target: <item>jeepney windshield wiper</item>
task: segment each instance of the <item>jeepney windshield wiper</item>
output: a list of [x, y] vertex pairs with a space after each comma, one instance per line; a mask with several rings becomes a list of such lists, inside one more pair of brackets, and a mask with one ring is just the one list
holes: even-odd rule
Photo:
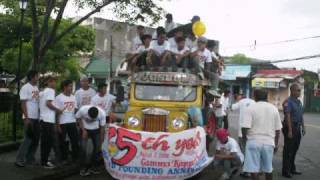
[[192, 95], [193, 91], [192, 90], [181, 100], [184, 101], [191, 95]]

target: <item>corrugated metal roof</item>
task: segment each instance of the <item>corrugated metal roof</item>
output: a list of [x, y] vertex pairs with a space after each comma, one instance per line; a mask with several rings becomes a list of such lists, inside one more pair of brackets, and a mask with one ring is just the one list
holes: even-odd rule
[[294, 79], [302, 75], [303, 75], [303, 71], [291, 70], [259, 70], [253, 77], [257, 78], [255, 77], [272, 78], [279, 78], [290, 79]]

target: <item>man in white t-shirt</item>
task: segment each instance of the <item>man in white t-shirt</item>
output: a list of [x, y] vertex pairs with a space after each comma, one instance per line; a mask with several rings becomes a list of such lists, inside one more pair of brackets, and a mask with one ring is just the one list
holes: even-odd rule
[[268, 92], [264, 90], [255, 90], [254, 93], [255, 100], [256, 102], [254, 106], [251, 106], [244, 112], [242, 128], [242, 135], [246, 143], [245, 160], [244, 164], [243, 171], [251, 173], [252, 179], [259, 179], [259, 173], [262, 172], [266, 174], [266, 180], [272, 179], [273, 166], [272, 166], [273, 154], [277, 151], [280, 132], [282, 125], [277, 107], [272, 104], [267, 102], [268, 98]]
[[134, 52], [135, 51], [142, 45], [143, 45], [143, 43], [141, 39], [145, 32], [144, 26], [139, 25], [138, 27], [137, 25], [137, 35], [132, 41], [132, 46], [131, 50]]
[[176, 23], [174, 23], [172, 13], [171, 15], [170, 13], [166, 15], [165, 28], [166, 32], [170, 32], [172, 30], [177, 27]]
[[198, 40], [198, 44], [197, 48], [192, 49], [192, 52], [191, 57], [193, 57], [193, 62], [198, 72], [201, 72], [201, 68], [204, 72], [209, 72], [210, 70], [210, 63], [212, 63], [212, 56], [210, 51], [206, 48], [208, 40], [206, 38], [202, 37], [201, 36]]
[[218, 141], [217, 140], [215, 159], [215, 163], [216, 165], [220, 165], [223, 169], [223, 174], [221, 179], [229, 179], [234, 171], [235, 170], [240, 170], [241, 164], [242, 164], [244, 160], [244, 156], [240, 149], [239, 145], [236, 141], [236, 140], [229, 136], [229, 134], [227, 130], [222, 128], [217, 130], [216, 134]]
[[177, 30], [174, 35], [174, 37], [169, 38], [168, 41], [170, 45], [170, 49], [176, 49], [177, 47], [177, 39], [180, 38], [184, 38], [184, 34], [182, 30]]
[[113, 110], [116, 102], [116, 97], [111, 94], [107, 94], [106, 92], [107, 86], [106, 84], [99, 84], [98, 87], [98, 94], [92, 98], [91, 105], [97, 106], [98, 107], [105, 111], [104, 112], [106, 116], [106, 121], [107, 123], [111, 123], [110, 120], [110, 112], [111, 114]]
[[170, 45], [168, 41], [166, 39], [166, 32], [164, 31], [160, 31], [158, 32], [157, 33], [157, 40], [153, 40], [150, 45], [150, 49], [148, 53], [147, 60], [148, 67], [149, 66], [156, 66], [165, 65], [170, 55], [169, 49], [170, 51]]
[[35, 163], [35, 155], [39, 142], [40, 135], [39, 114], [39, 90], [37, 84], [39, 79], [39, 75], [37, 71], [32, 70], [27, 74], [28, 83], [24, 85], [21, 89], [20, 94], [21, 105], [22, 109], [24, 125], [24, 139], [22, 143], [19, 148], [16, 159], [15, 165], [19, 167], [24, 167], [26, 163], [29, 164]]
[[76, 121], [75, 114], [77, 107], [76, 98], [72, 95], [73, 87], [73, 82], [70, 80], [66, 80], [62, 82], [62, 86], [63, 92], [58, 95], [55, 100], [55, 103], [56, 107], [63, 111], [58, 117], [58, 131], [60, 136], [61, 158], [62, 161], [66, 161], [68, 158], [68, 144], [64, 141], [66, 141], [66, 136], [67, 134], [71, 142], [72, 152], [72, 158], [74, 162], [78, 159], [79, 155], [79, 138], [77, 126]]
[[[80, 176], [87, 176], [91, 174], [98, 174], [99, 172], [97, 168], [99, 165], [99, 154], [101, 145], [104, 139], [104, 133], [105, 129], [104, 129], [106, 122], [105, 115], [104, 111], [100, 108], [96, 106], [90, 105], [85, 105], [87, 106], [82, 106], [76, 114], [76, 118], [78, 119], [80, 125], [81, 133], [81, 165]], [[93, 146], [93, 150], [91, 153], [91, 157], [89, 162], [87, 164], [88, 155], [87, 150], [89, 137], [92, 141]]]
[[229, 90], [225, 90], [222, 96], [221, 97], [222, 110], [223, 118], [223, 125], [224, 123], [223, 127], [226, 129], [228, 129], [229, 126], [228, 115], [230, 108], [230, 92]]
[[87, 77], [83, 77], [80, 82], [81, 83], [81, 87], [80, 89], [76, 91], [75, 95], [77, 103], [77, 107], [79, 107], [79, 108], [84, 105], [89, 105], [91, 101], [91, 99], [96, 93], [96, 91], [90, 87], [89, 83], [89, 79]]
[[128, 59], [130, 65], [129, 65], [134, 71], [136, 68], [137, 67], [145, 66], [147, 65], [146, 60], [147, 55], [150, 48], [150, 46], [152, 39], [151, 35], [147, 34], [146, 34], [142, 36], [143, 45], [139, 46], [139, 48], [133, 52], [131, 56]]
[[46, 78], [46, 82], [45, 82], [47, 86], [40, 94], [40, 109], [41, 131], [41, 164], [44, 168], [51, 169], [56, 167], [48, 160], [48, 158], [51, 150], [57, 142], [55, 137], [56, 113], [56, 112], [61, 115], [62, 111], [54, 105], [55, 95], [56, 82], [56, 78], [51, 76], [50, 76]]
[[173, 48], [170, 49], [171, 52], [175, 60], [175, 61], [174, 65], [178, 67], [182, 67], [186, 68], [189, 64], [188, 65], [189, 61], [190, 50], [189, 48], [185, 46], [185, 38], [183, 37], [179, 37], [176, 39], [177, 47]]
[[244, 96], [242, 96], [240, 100], [239, 98], [236, 103], [231, 106], [231, 109], [234, 110], [239, 110], [239, 119], [238, 126], [239, 124], [238, 131], [239, 143], [242, 151], [245, 151], [245, 146], [244, 142], [242, 138], [242, 126], [244, 119], [244, 113], [246, 109], [250, 107], [250, 106], [255, 104], [255, 101], [251, 99]]

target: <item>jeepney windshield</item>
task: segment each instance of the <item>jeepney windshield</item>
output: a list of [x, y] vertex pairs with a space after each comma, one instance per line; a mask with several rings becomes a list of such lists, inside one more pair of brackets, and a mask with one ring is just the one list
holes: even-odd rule
[[159, 101], [165, 101], [186, 102], [191, 102], [196, 100], [197, 94], [196, 87], [192, 86], [172, 85], [157, 85], [151, 84], [153, 85], [147, 84], [136, 84], [135, 89], [135, 95], [136, 99], [140, 100]]

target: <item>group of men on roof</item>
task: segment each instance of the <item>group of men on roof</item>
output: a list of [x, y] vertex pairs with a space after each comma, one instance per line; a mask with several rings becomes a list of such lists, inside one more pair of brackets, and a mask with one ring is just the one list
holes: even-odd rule
[[[197, 37], [191, 32], [184, 31], [183, 28], [177, 28], [177, 25], [173, 21], [172, 14], [167, 14], [165, 23], [165, 27], [159, 26], [153, 34], [153, 35], [145, 33], [145, 28], [142, 26], [137, 26], [137, 36], [132, 41], [132, 52], [127, 56], [127, 61], [132, 71], [136, 71], [141, 68], [145, 68], [170, 67], [174, 69], [180, 68], [187, 69], [197, 73], [204, 72], [204, 76], [214, 82], [218, 81], [218, 77], [223, 67], [223, 58], [216, 52], [214, 52], [214, 44], [210, 44], [205, 37]], [[200, 16], [194, 16], [191, 21], [192, 24], [200, 20]], [[170, 38], [167, 36], [169, 32], [173, 32], [174, 36]], [[217, 88], [217, 82], [215, 88]]]

